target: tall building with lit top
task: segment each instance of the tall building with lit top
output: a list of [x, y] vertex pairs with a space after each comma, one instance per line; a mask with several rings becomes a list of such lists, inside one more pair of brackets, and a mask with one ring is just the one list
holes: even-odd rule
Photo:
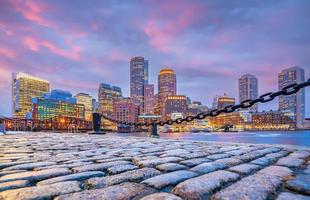
[[[249, 74], [245, 74], [239, 78], [239, 102], [246, 101], [244, 100], [250, 99], [254, 99], [258, 98], [258, 82], [257, 78], [253, 75]], [[252, 111], [257, 111], [258, 109], [257, 103], [251, 107], [247, 109], [249, 110]]]
[[218, 101], [217, 106], [218, 106], [217, 108], [219, 109], [227, 107], [225, 106], [235, 105], [235, 98], [228, 97], [227, 94], [224, 93], [224, 95], [220, 97], [218, 97]]
[[140, 107], [141, 112], [143, 112], [144, 104], [144, 86], [148, 79], [148, 62], [143, 58], [145, 57], [132, 57], [130, 63], [130, 96], [133, 102], [134, 103]]
[[168, 68], [165, 68], [161, 70], [158, 76], [158, 103], [160, 114], [162, 114], [162, 116], [165, 112], [164, 108], [165, 106], [165, 101], [168, 96], [175, 96], [177, 93], [176, 79], [176, 75], [172, 69]]
[[[305, 90], [301, 89], [298, 93], [286, 96], [280, 96], [279, 99], [279, 110], [282, 111], [288, 111], [292, 112], [294, 121], [295, 121], [297, 129], [298, 128], [302, 128], [305, 116]], [[287, 86], [291, 84], [297, 83], [298, 84], [305, 81], [305, 73], [303, 69], [299, 67], [292, 67], [283, 70], [279, 73], [278, 78], [278, 85], [280, 90]]]
[[88, 121], [92, 121], [92, 110], [93, 110], [92, 106], [92, 102], [93, 98], [89, 94], [83, 93], [79, 93], [76, 95], [75, 96], [77, 103], [78, 104], [84, 105], [85, 109], [85, 120]]
[[22, 118], [26, 118], [26, 113], [31, 111], [31, 99], [35, 97], [39, 97], [45, 93], [49, 92], [50, 85], [48, 81], [32, 75], [25, 73], [19, 72], [21, 73], [13, 73], [12, 78], [12, 112], [14, 117]]

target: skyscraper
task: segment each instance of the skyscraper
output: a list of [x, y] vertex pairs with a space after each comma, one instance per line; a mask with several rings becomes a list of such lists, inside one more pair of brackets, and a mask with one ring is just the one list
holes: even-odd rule
[[130, 63], [130, 96], [133, 102], [134, 103], [140, 107], [140, 112], [143, 112], [144, 102], [143, 103], [144, 97], [144, 86], [146, 77], [146, 64], [148, 64], [144, 58], [145, 57], [132, 57]]
[[[285, 111], [290, 110], [293, 114], [293, 118], [296, 123], [297, 128], [301, 128], [302, 127], [305, 116], [305, 90], [301, 89], [298, 93], [286, 96], [280, 96], [279, 99], [279, 110], [281, 111]], [[292, 67], [283, 70], [279, 73], [278, 78], [279, 89], [282, 89], [287, 86], [291, 84], [297, 83], [298, 84], [305, 81], [305, 77], [303, 68], [297, 67]]]
[[149, 64], [148, 60], [145, 60], [145, 69], [144, 67], [145, 71], [144, 73], [145, 77], [144, 75], [145, 84], [149, 84]]
[[39, 97], [45, 93], [49, 92], [49, 88], [50, 86], [48, 81], [42, 79], [29, 74], [24, 73], [20, 72], [21, 73], [13, 73], [12, 76], [12, 112], [14, 117], [24, 118], [26, 117], [26, 113], [31, 111], [31, 99], [35, 97]]
[[144, 87], [144, 113], [147, 114], [154, 114], [155, 99], [154, 94], [154, 85], [152, 84], [145, 84]]
[[164, 110], [165, 106], [165, 100], [168, 96], [172, 96], [176, 95], [177, 91], [176, 80], [176, 75], [172, 69], [168, 68], [165, 68], [161, 70], [158, 76], [158, 104], [160, 112], [162, 115], [166, 112]]
[[[245, 74], [239, 78], [239, 101], [241, 102], [248, 99], [256, 99], [258, 96], [258, 83], [257, 78], [253, 75], [249, 74]], [[248, 109], [248, 110], [255, 111], [259, 110], [257, 104], [256, 104], [249, 108]]]
[[84, 105], [85, 109], [85, 120], [88, 121], [92, 121], [92, 96], [91, 96], [88, 94], [82, 93], [78, 93], [75, 97], [77, 101], [77, 105], [78, 104]]

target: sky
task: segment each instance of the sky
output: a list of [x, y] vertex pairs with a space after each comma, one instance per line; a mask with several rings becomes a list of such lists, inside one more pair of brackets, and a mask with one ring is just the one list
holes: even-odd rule
[[[81, 92], [88, 93], [97, 99], [99, 83], [108, 83], [121, 87], [125, 96], [129, 96], [129, 62], [131, 57], [142, 56], [149, 61], [150, 82], [157, 88], [157, 76], [161, 68], [168, 67], [173, 68], [177, 75], [177, 86], [178, 94], [185, 94], [193, 100], [200, 101], [207, 105], [211, 105], [215, 95], [227, 94], [238, 99], [238, 77], [249, 72], [258, 78], [259, 94], [278, 90], [278, 73], [283, 69], [294, 66], [301, 66], [306, 72], [306, 79], [310, 78], [310, 0], [271, 0], [267, 1], [253, 0], [221, 0], [215, 1], [201, 0], [134, 0], [126, 1], [118, 0], [74, 0], [69, 1], [57, 0], [22, 0], [0, 0], [0, 115], [11, 116], [11, 73], [16, 72], [27, 72], [50, 81], [52, 89], [68, 90], [75, 94]], [[310, 118], [310, 88], [306, 89], [306, 115]], [[259, 106], [261, 110], [277, 109], [277, 101]]]

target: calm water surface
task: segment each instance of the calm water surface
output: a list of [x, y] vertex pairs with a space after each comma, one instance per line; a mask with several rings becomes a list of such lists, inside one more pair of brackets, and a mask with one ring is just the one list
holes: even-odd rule
[[[220, 132], [212, 133], [160, 133], [161, 138], [166, 138], [181, 139], [203, 141], [213, 141], [226, 142], [249, 143], [275, 144], [286, 144], [306, 146], [310, 147], [310, 131], [274, 131], [254, 132], [218, 133]], [[132, 134], [125, 133], [120, 133], [117, 135], [124, 136], [130, 136], [128, 135], [143, 137], [147, 137], [147, 133], [130, 133]]]

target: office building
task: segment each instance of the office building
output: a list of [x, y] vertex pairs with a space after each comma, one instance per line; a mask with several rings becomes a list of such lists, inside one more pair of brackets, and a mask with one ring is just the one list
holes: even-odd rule
[[74, 119], [85, 120], [85, 109], [84, 105], [80, 104], [77, 104], [77, 102], [76, 98], [73, 98], [71, 93], [67, 91], [59, 90], [52, 90], [52, 92], [50, 93], [46, 93], [39, 97], [32, 98], [32, 110], [31, 108], [32, 115], [32, 119], [36, 121], [39, 120], [46, 120], [60, 118], [62, 117], [67, 118]]
[[45, 93], [49, 92], [50, 85], [49, 82], [43, 79], [36, 77], [32, 75], [20, 72], [21, 73], [13, 73], [12, 78], [12, 112], [14, 117], [20, 118], [24, 118], [26, 117], [26, 113], [31, 111], [31, 99], [35, 97], [39, 97]]
[[[258, 83], [257, 78], [253, 75], [249, 74], [245, 74], [239, 78], [239, 101], [240, 103], [243, 101], [250, 99], [254, 99], [258, 98]], [[249, 108], [246, 108], [251, 111], [258, 111], [258, 105], [256, 104]]]
[[[298, 128], [302, 128], [305, 116], [305, 90], [301, 89], [299, 92], [291, 95], [285, 96], [280, 96], [279, 99], [279, 110], [282, 111], [288, 111], [292, 112], [294, 115], [293, 121], [294, 120], [296, 124], [297, 129]], [[303, 69], [299, 67], [292, 67], [283, 70], [279, 73], [278, 78], [279, 90], [280, 90], [287, 86], [291, 84], [297, 83], [298, 84], [305, 81], [305, 74]]]
[[93, 111], [92, 106], [93, 101], [92, 103], [93, 98], [89, 94], [83, 93], [78, 93], [75, 97], [78, 105], [79, 104], [84, 105], [85, 109], [85, 120], [88, 121], [92, 121], [92, 115]]
[[154, 85], [152, 84], [145, 84], [144, 87], [144, 114], [154, 114], [155, 99], [154, 94]]
[[224, 95], [220, 97], [218, 97], [217, 108], [219, 109], [227, 107], [225, 106], [235, 105], [235, 98], [228, 97], [226, 93], [224, 93]]
[[186, 96], [182, 95], [175, 95], [171, 96], [167, 96], [165, 102], [165, 108], [164, 106], [165, 114], [164, 112], [166, 119], [170, 119], [172, 115], [172, 113], [181, 113], [184, 115], [186, 115], [187, 111], [187, 100]]
[[143, 113], [144, 105], [144, 86], [146, 82], [146, 77], [148, 80], [148, 75], [145, 73], [148, 73], [148, 66], [146, 70], [146, 64], [148, 65], [148, 62], [142, 57], [132, 57], [130, 63], [130, 97], [134, 103], [140, 107], [140, 112]]

